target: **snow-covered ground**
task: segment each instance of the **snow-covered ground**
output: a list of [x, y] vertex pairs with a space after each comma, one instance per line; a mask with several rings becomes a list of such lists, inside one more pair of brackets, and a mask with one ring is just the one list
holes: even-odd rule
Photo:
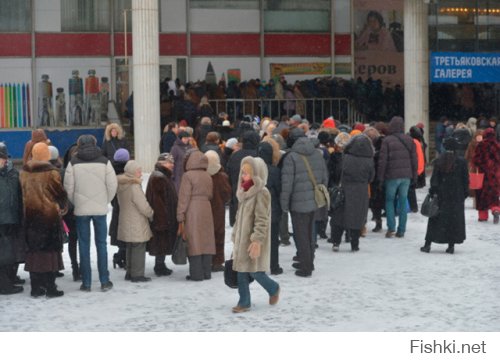
[[[270, 306], [265, 291], [256, 283], [251, 284], [252, 308], [248, 313], [234, 314], [230, 311], [238, 299], [237, 291], [224, 286], [222, 273], [213, 273], [211, 280], [200, 282], [185, 281], [189, 266], [175, 266], [168, 260], [167, 265], [175, 271], [170, 277], [156, 277], [153, 272], [154, 258], [147, 256], [146, 275], [153, 278], [153, 282], [135, 284], [124, 280], [124, 270], [109, 268], [114, 288], [106, 293], [100, 293], [96, 267], [95, 247], [92, 247], [93, 289], [90, 294], [79, 291], [80, 282], [72, 282], [68, 253], [64, 251], [65, 277], [56, 280], [60, 289], [66, 293], [64, 297], [55, 299], [31, 298], [28, 275], [21, 267], [20, 276], [27, 279], [24, 293], [0, 298], [0, 331], [290, 331], [415, 331], [500, 331], [499, 289], [500, 271], [500, 225], [477, 222], [477, 213], [472, 207], [472, 199], [466, 200], [467, 239], [464, 244], [456, 246], [455, 255], [449, 255], [444, 252], [446, 245], [434, 245], [430, 254], [420, 252], [428, 220], [420, 214], [410, 214], [405, 239], [386, 239], [383, 233], [370, 233], [360, 241], [360, 252], [351, 254], [349, 244], [342, 244], [340, 252], [333, 253], [330, 244], [320, 238], [316, 254], [315, 271], [310, 279], [295, 276], [291, 264], [295, 250], [294, 245], [280, 248], [280, 262], [285, 271], [282, 275], [272, 277], [281, 285], [281, 297], [277, 306]], [[226, 228], [226, 256], [231, 255], [230, 227]], [[417, 191], [420, 205], [427, 189]], [[116, 248], [108, 247], [109, 260]], [[369, 231], [374, 227], [373, 222], [368, 222]]]

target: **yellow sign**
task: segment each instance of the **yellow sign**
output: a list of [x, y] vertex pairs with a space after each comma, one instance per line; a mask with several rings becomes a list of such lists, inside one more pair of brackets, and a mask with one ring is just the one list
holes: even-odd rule
[[281, 74], [285, 74], [316, 75], [331, 75], [331, 68], [330, 63], [322, 63], [316, 62], [318, 63], [271, 63], [270, 68], [271, 78], [277, 77]]

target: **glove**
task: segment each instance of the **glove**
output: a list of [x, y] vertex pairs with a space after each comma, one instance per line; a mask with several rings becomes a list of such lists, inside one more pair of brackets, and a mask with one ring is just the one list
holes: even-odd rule
[[261, 243], [256, 241], [252, 241], [249, 246], [247, 250], [251, 259], [253, 260], [257, 259], [260, 255], [261, 253]]

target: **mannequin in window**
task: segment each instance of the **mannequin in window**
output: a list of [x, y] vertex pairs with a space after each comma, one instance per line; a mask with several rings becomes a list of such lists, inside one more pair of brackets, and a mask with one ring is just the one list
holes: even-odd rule
[[38, 111], [38, 126], [54, 126], [54, 119], [52, 99], [53, 94], [52, 89], [52, 83], [48, 80], [49, 78], [48, 74], [43, 74], [41, 77], [42, 80], [39, 82]]
[[93, 68], [88, 71], [88, 76], [85, 80], [85, 125], [96, 125], [100, 123], [101, 117], [101, 110], [99, 92], [99, 78], [95, 76], [96, 72]]
[[69, 114], [69, 123], [72, 125], [83, 125], [83, 82], [79, 75], [79, 70], [72, 70], [72, 78], [69, 79], [69, 99], [70, 103]]

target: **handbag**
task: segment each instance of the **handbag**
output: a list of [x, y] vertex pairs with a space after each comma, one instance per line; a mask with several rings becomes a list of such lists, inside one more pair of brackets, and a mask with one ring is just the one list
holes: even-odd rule
[[[238, 288], [237, 271], [233, 270], [233, 259], [230, 259], [225, 261], [224, 268], [224, 284], [233, 289], [234, 289]], [[248, 274], [249, 278], [249, 283], [252, 283], [255, 279], [249, 275], [251, 274]]]
[[439, 212], [438, 199], [437, 195], [435, 195], [427, 194], [421, 207], [421, 214], [430, 218], [432, 218], [438, 216]]
[[344, 206], [345, 200], [345, 193], [343, 187], [340, 185], [334, 185], [330, 190], [330, 211], [332, 211], [340, 208]]
[[482, 189], [484, 180], [484, 173], [479, 173], [476, 169], [475, 173], [470, 172], [469, 175], [469, 189], [474, 190]]
[[224, 266], [224, 283], [229, 287], [235, 289], [238, 287], [237, 278], [237, 272], [233, 270], [233, 259], [229, 259], [231, 260], [226, 260]]
[[330, 195], [328, 190], [326, 186], [322, 184], [317, 184], [316, 180], [313, 174], [308, 161], [305, 156], [301, 155], [301, 156], [304, 161], [307, 171], [309, 177], [313, 185], [314, 195], [315, 201], [319, 209], [325, 206], [329, 209], [330, 203]]
[[69, 229], [67, 225], [64, 220], [61, 220], [61, 225], [62, 233], [61, 231], [62, 239], [63, 244], [69, 243]]
[[173, 249], [172, 256], [172, 258], [171, 256], [172, 262], [176, 265], [183, 265], [187, 264], [187, 241], [183, 238], [181, 234], [177, 236]]

